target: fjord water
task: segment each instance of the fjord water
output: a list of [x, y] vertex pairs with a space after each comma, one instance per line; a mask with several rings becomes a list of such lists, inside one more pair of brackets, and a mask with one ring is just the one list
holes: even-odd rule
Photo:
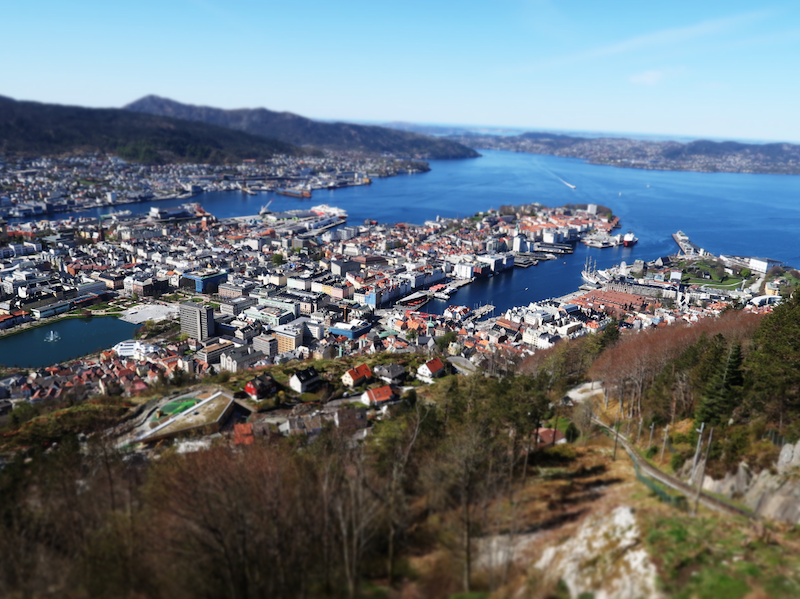
[[[37, 328], [28, 330], [0, 339], [0, 363], [7, 366], [34, 367], [46, 366], [107, 348], [132, 337], [138, 326], [112, 317], [96, 317], [94, 318], [70, 318]], [[58, 341], [50, 342], [44, 341], [51, 330], [61, 336]]]
[[[193, 198], [218, 218], [256, 214], [261, 206], [273, 198], [272, 211], [306, 208], [323, 202], [349, 211], [349, 224], [358, 224], [368, 219], [386, 223], [407, 222], [418, 223], [438, 217], [465, 216], [502, 205], [538, 202], [551, 207], [572, 203], [595, 203], [609, 207], [621, 220], [621, 232], [632, 229], [640, 241], [634, 248], [591, 249], [579, 244], [574, 255], [526, 269], [517, 269], [468, 285], [452, 297], [449, 303], [471, 306], [492, 303], [498, 310], [572, 292], [581, 284], [580, 271], [587, 256], [595, 257], [600, 268], [624, 261], [650, 260], [678, 251], [671, 234], [682, 229], [696, 243], [712, 253], [769, 257], [800, 267], [800, 176], [657, 171], [594, 165], [578, 159], [497, 151], [482, 151], [482, 158], [431, 162], [431, 172], [376, 180], [372, 185], [314, 192], [312, 200], [295, 199], [268, 193], [250, 196], [237, 192], [204, 193]], [[174, 207], [185, 202], [173, 200], [124, 206], [137, 212], [148, 210], [150, 206]], [[424, 309], [440, 313], [448, 303], [434, 300]], [[104, 210], [83, 213], [95, 216]], [[577, 186], [573, 190], [561, 181]]]
[[[431, 161], [431, 172], [375, 180], [371, 186], [314, 191], [312, 200], [303, 200], [267, 193], [251, 196], [236, 192], [203, 193], [193, 198], [218, 218], [257, 214], [261, 206], [272, 200], [272, 211], [303, 208], [322, 203], [338, 206], [348, 211], [350, 225], [369, 219], [387, 223], [404, 222], [420, 223], [427, 219], [470, 215], [500, 205], [539, 202], [548, 206], [558, 206], [568, 203], [595, 203], [607, 206], [621, 219], [622, 232], [632, 228], [640, 239], [636, 253], [637, 257], [656, 256], [674, 252], [677, 248], [670, 235], [681, 228], [696, 243], [714, 253], [764, 256], [800, 265], [800, 245], [796, 241], [800, 227], [800, 180], [799, 176], [659, 171], [593, 165], [581, 160], [550, 156], [482, 150], [483, 156], [475, 159]], [[152, 206], [171, 207], [186, 203], [180, 199], [123, 206], [136, 212], [145, 212]], [[75, 214], [96, 216], [111, 209], [100, 209]], [[577, 186], [573, 191], [559, 179]]]

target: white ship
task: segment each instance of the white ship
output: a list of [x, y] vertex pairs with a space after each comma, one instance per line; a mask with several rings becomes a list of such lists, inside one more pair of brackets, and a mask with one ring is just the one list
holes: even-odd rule
[[595, 285], [601, 285], [608, 282], [610, 279], [607, 272], [603, 270], [598, 271], [596, 267], [596, 261], [592, 261], [588, 256], [581, 274], [583, 280], [587, 283]]
[[587, 236], [583, 239], [583, 243], [589, 247], [604, 249], [603, 248], [615, 247], [620, 244], [616, 236], [611, 236], [605, 233], [598, 233]]
[[334, 216], [341, 219], [346, 219], [348, 215], [346, 211], [337, 207], [332, 207], [326, 204], [322, 204], [310, 208], [310, 211], [315, 213], [321, 216]]
[[623, 237], [623, 243], [624, 247], [631, 247], [637, 243], [638, 239], [630, 229]]

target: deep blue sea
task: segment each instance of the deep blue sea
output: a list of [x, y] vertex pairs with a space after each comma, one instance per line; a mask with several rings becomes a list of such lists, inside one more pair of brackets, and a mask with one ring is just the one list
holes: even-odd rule
[[[552, 207], [572, 203], [595, 203], [607, 206], [621, 219], [622, 232], [632, 229], [641, 241], [633, 248], [591, 249], [579, 244], [574, 255], [526, 269], [517, 269], [464, 287], [448, 302], [471, 306], [493, 302], [499, 311], [536, 300], [563, 295], [576, 290], [581, 283], [580, 271], [588, 254], [597, 260], [599, 268], [640, 258], [648, 261], [678, 250], [670, 234], [682, 229], [694, 242], [713, 253], [769, 257], [800, 267], [800, 176], [653, 171], [593, 165], [577, 159], [497, 151], [482, 151], [482, 158], [431, 162], [431, 172], [376, 180], [372, 185], [316, 192], [309, 201], [268, 194], [249, 196], [236, 192], [202, 194], [192, 199], [220, 218], [256, 214], [261, 206], [274, 198], [271, 210], [288, 210], [325, 203], [348, 210], [350, 225], [373, 219], [387, 223], [402, 222], [420, 223], [428, 219], [470, 215], [499, 205], [538, 202]], [[176, 206], [184, 201], [165, 201], [124, 206], [135, 211], [147, 211], [151, 205]], [[434, 300], [424, 309], [440, 314], [448, 303]], [[578, 187], [574, 190], [561, 183], [560, 178]], [[97, 215], [101, 211], [89, 211], [86, 215]]]

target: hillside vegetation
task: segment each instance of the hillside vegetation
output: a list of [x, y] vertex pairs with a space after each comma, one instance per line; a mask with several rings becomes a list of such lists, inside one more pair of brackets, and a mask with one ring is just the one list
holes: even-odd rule
[[[638, 482], [623, 451], [613, 460], [613, 441], [592, 428], [589, 398], [573, 407], [560, 400], [573, 385], [591, 378], [604, 381], [593, 401], [597, 413], [633, 420], [633, 427], [672, 424], [669, 460], [677, 469], [694, 444], [690, 431], [699, 420], [716, 427], [709, 470], [722, 472], [743, 460], [758, 468], [770, 467], [774, 446], [765, 437], [769, 430], [792, 439], [800, 436], [800, 299], [791, 298], [765, 318], [733, 310], [697, 323], [622, 335], [614, 324], [603, 333], [556, 345], [519, 364], [508, 363], [503, 378], [450, 376], [407, 392], [363, 442], [353, 443], [348, 434], [329, 424], [312, 443], [302, 436], [260, 438], [251, 446], [234, 446], [222, 438], [206, 450], [185, 454], [166, 446], [155, 449], [156, 460], [115, 446], [113, 438], [95, 434], [83, 443], [75, 425], [92, 434], [109, 425], [124, 406], [111, 398], [96, 399], [93, 413], [67, 405], [16, 417], [1, 434], [15, 446], [30, 444], [0, 468], [0, 593], [5, 596], [136, 597], [367, 597], [402, 596], [447, 598], [461, 592], [477, 597], [567, 597], [565, 586], [576, 582], [565, 570], [533, 568], [546, 548], [559, 546], [621, 506], [634, 507], [639, 535], [631, 547], [646, 549], [657, 587], [667, 596], [694, 597], [797, 596], [797, 531], [784, 525], [751, 526], [743, 519], [722, 518], [704, 511], [693, 518], [676, 503], [664, 502]], [[580, 571], [598, 586], [637, 577], [614, 570], [614, 556], [585, 554]], [[540, 425], [562, 429], [573, 444], [543, 447], [535, 438]], [[238, 390], [248, 374], [211, 379]], [[338, 377], [345, 364], [326, 360], [319, 368]], [[270, 368], [278, 381], [286, 381], [291, 363]], [[381, 353], [366, 359], [374, 364], [399, 358]]]
[[138, 113], [117, 109], [98, 109], [20, 101], [0, 96], [0, 153], [7, 155], [46, 156], [86, 153], [113, 153], [127, 160], [142, 163], [162, 163], [185, 162], [215, 163], [238, 162], [246, 158], [265, 159], [277, 154], [300, 155], [309, 153], [285, 142], [252, 135], [212, 125]]
[[477, 157], [478, 153], [468, 147], [453, 141], [376, 126], [359, 125], [339, 122], [333, 123], [320, 122], [287, 112], [275, 112], [262, 108], [229, 110], [184, 104], [168, 99], [150, 95], [125, 106], [125, 110], [212, 124], [260, 136], [277, 139], [297, 145], [337, 150], [357, 151], [371, 153], [389, 153], [424, 159], [440, 159]]

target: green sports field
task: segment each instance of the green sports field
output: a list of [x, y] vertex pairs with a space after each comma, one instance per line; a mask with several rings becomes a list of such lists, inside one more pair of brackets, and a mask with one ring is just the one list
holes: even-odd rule
[[[172, 401], [164, 405], [161, 409], [163, 415], [162, 418], [171, 416], [187, 410], [200, 403], [199, 399], [192, 397], [188, 397], [173, 401]], [[158, 419], [155, 413], [153, 417], [154, 420]]]

